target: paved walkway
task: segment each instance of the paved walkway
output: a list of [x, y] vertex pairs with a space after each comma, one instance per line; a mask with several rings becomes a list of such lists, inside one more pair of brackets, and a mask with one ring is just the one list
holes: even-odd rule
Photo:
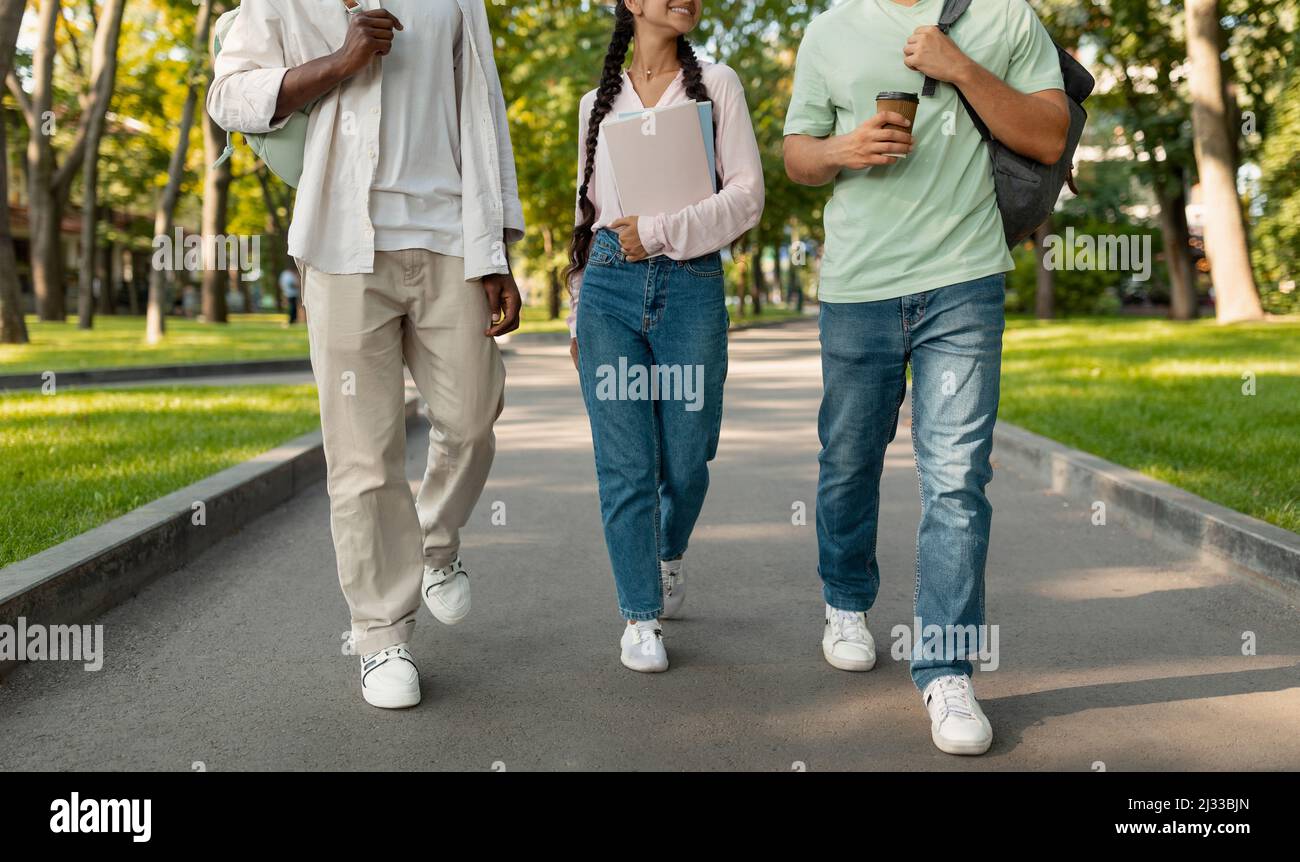
[[[988, 589], [990, 621], [1000, 624], [1001, 669], [975, 678], [997, 737], [986, 757], [960, 760], [935, 751], [905, 664], [887, 659], [893, 625], [911, 622], [917, 489], [905, 427], [888, 455], [880, 546], [884, 585], [870, 619], [883, 659], [869, 675], [833, 671], [820, 656], [821, 611], [811, 517], [816, 475], [815, 415], [821, 388], [814, 326], [801, 324], [734, 335], [723, 437], [712, 490], [689, 556], [693, 574], [687, 618], [665, 624], [673, 670], [649, 678], [626, 671], [617, 662], [618, 619], [599, 523], [588, 429], [564, 345], [518, 346], [509, 359], [508, 408], [498, 426], [499, 455], [488, 490], [466, 533], [465, 556], [476, 573], [472, 617], [452, 630], [424, 615], [413, 642], [426, 693], [419, 708], [398, 714], [373, 710], [359, 699], [356, 659], [340, 655], [347, 615], [336, 582], [323, 483], [103, 617], [108, 658], [98, 674], [65, 664], [25, 665], [0, 685], [0, 769], [188, 769], [198, 760], [211, 770], [322, 769], [667, 769], [933, 769], [1109, 769], [1300, 769], [1300, 627], [1296, 610], [1245, 581], [1216, 574], [1184, 551], [1143, 542], [1113, 514], [1107, 527], [1092, 527], [1087, 502], [1062, 499], [1001, 464], [990, 490], [996, 510]], [[417, 433], [408, 444], [408, 473], [415, 482], [425, 458]], [[791, 525], [793, 503], [808, 504], [809, 525]], [[492, 503], [504, 503], [507, 526], [491, 526]], [[1244, 632], [1254, 632], [1259, 655], [1241, 655]]]

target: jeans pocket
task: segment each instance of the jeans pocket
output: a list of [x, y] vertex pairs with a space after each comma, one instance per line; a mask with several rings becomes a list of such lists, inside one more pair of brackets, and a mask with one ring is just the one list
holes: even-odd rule
[[719, 252], [715, 252], [684, 262], [685, 268], [691, 275], [702, 278], [714, 278], [722, 276], [722, 267], [721, 258]]

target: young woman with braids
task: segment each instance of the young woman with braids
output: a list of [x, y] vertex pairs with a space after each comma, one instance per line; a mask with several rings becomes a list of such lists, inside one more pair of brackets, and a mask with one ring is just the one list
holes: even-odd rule
[[[581, 102], [577, 214], [571, 245], [568, 278], [572, 293], [571, 346], [591, 424], [604, 530], [623, 619], [622, 664], [636, 671], [657, 672], [669, 667], [658, 619], [677, 615], [686, 594], [682, 559], [708, 487], [708, 465], [717, 450], [727, 358], [727, 320], [720, 251], [759, 221], [764, 199], [761, 163], [740, 80], [726, 65], [699, 62], [686, 36], [699, 23], [701, 0], [621, 0], [614, 6], [615, 26], [599, 86]], [[601, 126], [605, 118], [691, 100], [713, 103], [718, 193], [682, 211], [651, 216], [621, 212]], [[609, 396], [610, 372], [637, 368], [671, 386], [651, 390], [648, 398]], [[632, 46], [630, 69], [623, 69]]]

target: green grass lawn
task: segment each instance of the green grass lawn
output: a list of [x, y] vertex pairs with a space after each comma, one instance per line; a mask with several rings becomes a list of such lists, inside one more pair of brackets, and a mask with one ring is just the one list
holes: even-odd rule
[[64, 390], [49, 396], [32, 393], [0, 394], [0, 566], [22, 559], [318, 427], [317, 397], [314, 385], [249, 386], [231, 389], [199, 386], [104, 390]]
[[733, 307], [728, 306], [728, 312], [733, 326], [743, 326], [781, 322], [788, 320], [804, 318], [806, 315], [792, 309], [779, 306], [765, 305], [761, 315], [755, 316], [751, 311], [743, 317], [737, 317]]
[[[566, 318], [568, 313], [567, 306], [562, 310], [560, 318], [550, 321], [546, 306], [527, 306], [523, 309], [520, 332], [567, 332]], [[755, 317], [752, 312], [741, 318], [736, 317], [734, 307], [728, 305], [728, 312], [734, 325], [749, 325], [757, 323], [772, 323], [802, 317], [797, 311], [777, 306], [766, 305], [762, 314]]]
[[[1222, 327], [1209, 320], [1179, 324], [1161, 320], [1101, 318], [1046, 322], [1022, 319], [1009, 320], [1005, 339], [1000, 417], [1023, 427], [1160, 479], [1213, 501], [1300, 533], [1300, 320]], [[1243, 395], [1246, 374], [1254, 375], [1255, 395]]]
[[110, 315], [96, 317], [92, 331], [78, 330], [74, 316], [66, 323], [41, 322], [31, 315], [27, 319], [30, 343], [25, 345], [0, 345], [0, 373], [23, 373], [146, 365], [162, 365], [292, 358], [305, 358], [308, 354], [306, 326], [284, 327], [284, 315], [231, 315], [231, 322], [224, 325], [208, 325], [181, 318], [167, 318], [166, 338], [153, 347], [144, 343], [145, 319], [140, 317]]
[[[226, 325], [209, 325], [182, 318], [167, 318], [167, 335], [161, 344], [150, 346], [143, 343], [144, 317], [118, 316], [98, 316], [91, 331], [78, 330], [75, 315], [65, 324], [38, 321], [33, 315], [26, 318], [31, 342], [26, 345], [0, 345], [0, 374], [149, 365], [193, 364], [211, 362], [298, 358], [309, 356], [306, 326], [284, 327], [284, 315], [235, 314]], [[567, 332], [564, 318], [549, 320], [544, 306], [530, 306], [523, 309], [520, 332]]]
[[[143, 342], [144, 317], [118, 316], [98, 316], [91, 331], [78, 330], [75, 316], [63, 324], [38, 321], [33, 315], [26, 318], [31, 342], [25, 345], [0, 345], [0, 374], [11, 374], [149, 365], [193, 364], [213, 362], [300, 358], [309, 356], [306, 326], [285, 327], [283, 315], [235, 314], [226, 325], [209, 325], [181, 318], [168, 318], [166, 339], [154, 346]], [[545, 305], [526, 306], [522, 312], [519, 333], [567, 332], [566, 308], [558, 319], [550, 320]], [[797, 316], [793, 311], [768, 306], [760, 317], [747, 317], [735, 322], [747, 323], [775, 321]]]
[[561, 308], [560, 316], [554, 320], [550, 319], [547, 305], [528, 305], [522, 309], [519, 333], [535, 333], [568, 332], [566, 319], [568, 312], [567, 306]]

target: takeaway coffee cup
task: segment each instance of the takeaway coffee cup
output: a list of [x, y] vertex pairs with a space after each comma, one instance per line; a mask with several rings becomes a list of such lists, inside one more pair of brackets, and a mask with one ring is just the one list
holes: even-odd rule
[[[905, 116], [909, 121], [914, 123], [919, 101], [919, 97], [917, 93], [897, 91], [885, 91], [877, 94], [876, 99], [878, 112], [891, 111]], [[886, 124], [884, 128], [913, 133], [913, 127], [904, 127], [893, 124]], [[907, 154], [891, 154], [890, 155], [895, 157], [902, 158]]]

